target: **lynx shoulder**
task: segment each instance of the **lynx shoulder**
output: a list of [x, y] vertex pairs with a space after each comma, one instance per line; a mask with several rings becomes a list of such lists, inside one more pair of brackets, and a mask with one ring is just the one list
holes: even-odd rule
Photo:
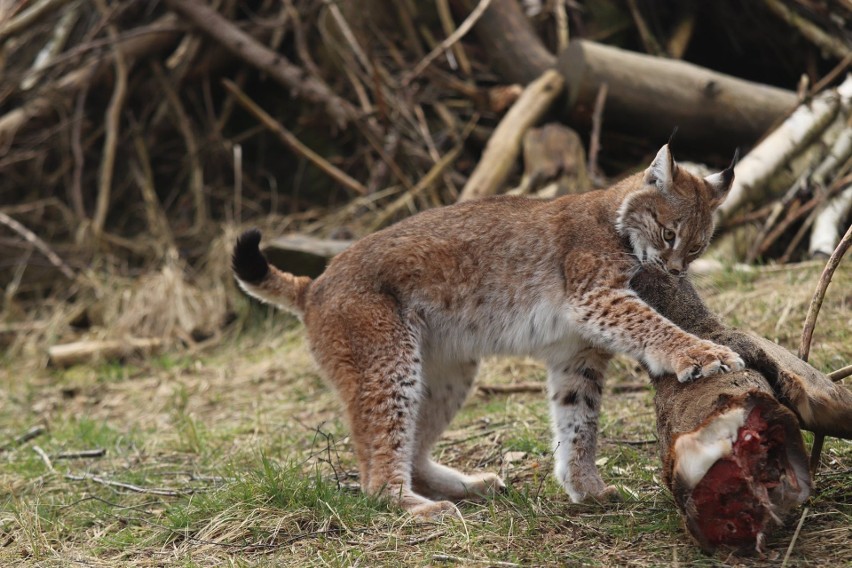
[[502, 480], [492, 474], [467, 475], [432, 461], [430, 450], [466, 398], [481, 357], [494, 354], [532, 355], [546, 362], [557, 478], [574, 501], [612, 497], [616, 489], [605, 485], [595, 465], [597, 421], [606, 366], [613, 352], [634, 356], [655, 373], [674, 372], [682, 382], [744, 367], [741, 358], [729, 349], [688, 334], [643, 302], [629, 287], [629, 280], [641, 264], [655, 264], [674, 274], [685, 275], [688, 265], [705, 250], [713, 233], [713, 213], [726, 196], [733, 178], [733, 166], [702, 179], [677, 166], [666, 144], [647, 168], [606, 190], [545, 201], [515, 197], [498, 197], [426, 211], [363, 239], [335, 258], [317, 280], [294, 276], [269, 265], [259, 250], [260, 233], [247, 231], [234, 246], [233, 266], [239, 283], [247, 293], [296, 313], [305, 323], [313, 355], [343, 402], [359, 464], [361, 487], [369, 493], [383, 493], [414, 515], [458, 514], [452, 501], [502, 489]]

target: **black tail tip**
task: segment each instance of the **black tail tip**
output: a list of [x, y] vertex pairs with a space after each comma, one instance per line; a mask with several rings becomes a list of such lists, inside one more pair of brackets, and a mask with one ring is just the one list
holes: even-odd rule
[[238, 279], [249, 284], [258, 284], [265, 278], [269, 271], [269, 264], [259, 248], [259, 244], [261, 240], [261, 233], [258, 229], [254, 228], [246, 231], [238, 238], [233, 249], [232, 262], [232, 268]]

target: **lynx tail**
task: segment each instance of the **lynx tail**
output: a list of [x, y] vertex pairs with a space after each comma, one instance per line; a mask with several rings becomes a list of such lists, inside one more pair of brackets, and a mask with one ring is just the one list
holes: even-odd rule
[[233, 250], [232, 261], [232, 269], [241, 288], [248, 294], [262, 301], [276, 305], [301, 317], [304, 313], [306, 293], [312, 280], [307, 277], [295, 275], [281, 271], [269, 264], [259, 247], [261, 232], [257, 229], [250, 229], [243, 233], [237, 240]]

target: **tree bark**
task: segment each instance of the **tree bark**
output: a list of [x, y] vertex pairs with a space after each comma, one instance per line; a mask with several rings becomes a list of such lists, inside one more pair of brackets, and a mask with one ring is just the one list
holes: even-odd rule
[[589, 124], [598, 90], [605, 82], [608, 86], [605, 122], [607, 127], [640, 134], [645, 138], [667, 139], [675, 127], [679, 128], [678, 140], [715, 147], [727, 153], [736, 146], [752, 144], [780, 118], [797, 104], [796, 94], [790, 91], [751, 82], [725, 75], [684, 62], [653, 57], [583, 40], [574, 40], [559, 58], [558, 70], [565, 76], [568, 94], [568, 113], [571, 124]]

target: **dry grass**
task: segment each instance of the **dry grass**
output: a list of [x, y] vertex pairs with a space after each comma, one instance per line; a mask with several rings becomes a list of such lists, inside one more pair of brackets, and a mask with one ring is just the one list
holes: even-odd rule
[[[631, 362], [619, 358], [612, 366], [603, 410], [600, 463], [605, 478], [623, 488], [624, 503], [609, 506], [573, 505], [552, 480], [546, 402], [538, 394], [473, 395], [436, 450], [442, 461], [462, 469], [501, 471], [510, 485], [507, 494], [484, 503], [463, 503], [464, 522], [419, 523], [357, 492], [356, 464], [334, 399], [317, 375], [297, 324], [287, 317], [266, 318], [267, 308], [239, 306], [245, 331], [202, 353], [177, 352], [149, 360], [51, 371], [22, 356], [6, 357], [0, 370], [0, 445], [10, 444], [0, 455], [0, 564], [59, 566], [80, 563], [96, 566], [229, 565], [379, 566], [418, 565], [488, 566], [576, 564], [650, 566], [664, 565], [779, 564], [792, 537], [797, 518], [770, 539], [771, 552], [762, 560], [703, 556], [685, 534], [670, 497], [660, 483], [650, 388]], [[820, 266], [741, 273], [728, 272], [700, 281], [709, 303], [729, 320], [794, 348]], [[852, 559], [852, 443], [830, 439], [809, 514], [795, 543], [789, 565], [841, 565]], [[847, 263], [836, 276], [819, 321], [811, 358], [826, 371], [850, 363], [852, 353], [852, 270]], [[530, 360], [489, 360], [479, 381], [498, 383], [542, 380], [545, 372]], [[104, 447], [106, 456], [93, 459], [57, 459], [58, 453]], [[46, 427], [42, 435], [21, 444], [9, 443], [33, 425]], [[176, 265], [151, 278], [176, 279]], [[52, 458], [52, 471], [32, 447], [36, 445]], [[138, 493], [103, 481], [123, 482], [144, 490]], [[67, 474], [99, 476], [98, 480], [68, 478]]]

